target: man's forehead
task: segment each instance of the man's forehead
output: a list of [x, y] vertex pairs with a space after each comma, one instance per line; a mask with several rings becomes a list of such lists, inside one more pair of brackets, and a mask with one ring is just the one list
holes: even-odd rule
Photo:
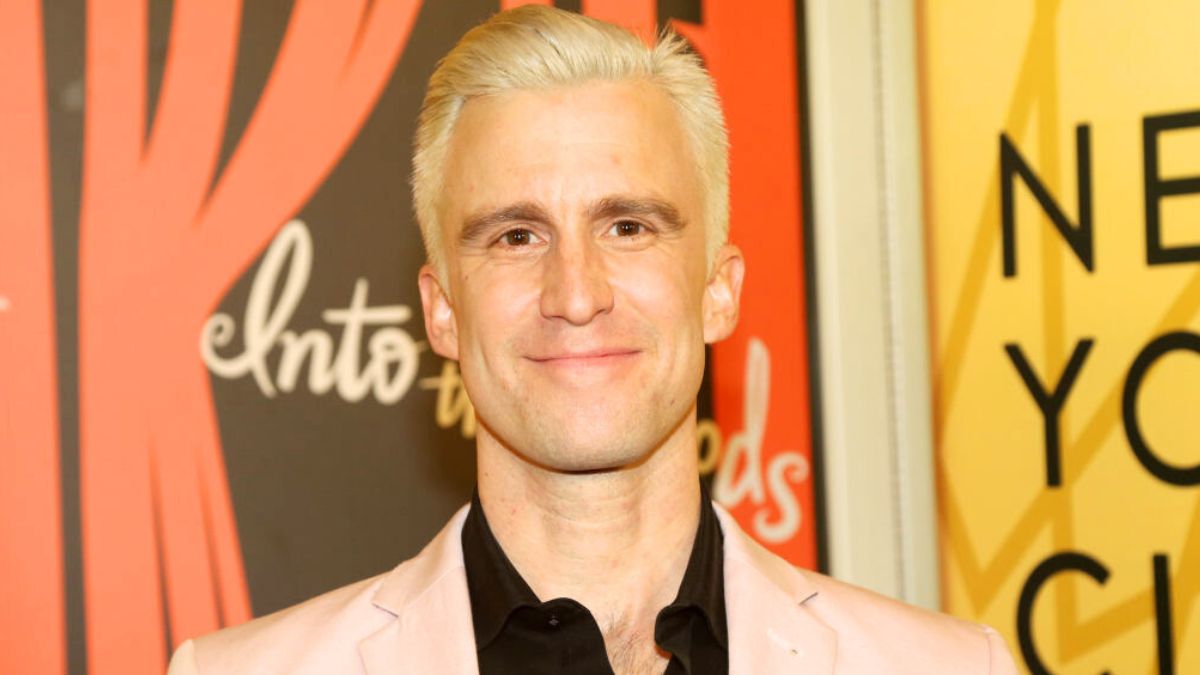
[[656, 87], [642, 82], [594, 83], [547, 91], [520, 91], [473, 99], [463, 109], [451, 139], [445, 167], [445, 205], [455, 212], [455, 221], [486, 208], [494, 209], [516, 202], [540, 202], [543, 207], [553, 206], [550, 202], [590, 203], [612, 195], [632, 195], [675, 202], [674, 209], [688, 210], [686, 180], [693, 166], [673, 105]]

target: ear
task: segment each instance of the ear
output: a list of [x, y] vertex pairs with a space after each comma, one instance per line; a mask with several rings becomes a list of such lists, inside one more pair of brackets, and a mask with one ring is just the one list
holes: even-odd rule
[[452, 304], [433, 266], [427, 263], [420, 269], [418, 281], [423, 309], [426, 332], [433, 350], [437, 354], [451, 360], [458, 360], [458, 347], [457, 324]]
[[735, 246], [727, 243], [716, 253], [706, 286], [703, 301], [703, 335], [705, 343], [710, 344], [717, 342], [729, 336], [735, 328], [738, 320], [741, 294], [745, 265], [741, 251]]

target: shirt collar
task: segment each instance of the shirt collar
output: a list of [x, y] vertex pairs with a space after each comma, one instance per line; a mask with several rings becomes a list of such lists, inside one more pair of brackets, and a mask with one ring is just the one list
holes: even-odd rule
[[727, 648], [727, 629], [724, 590], [724, 567], [723, 534], [711, 502], [707, 488], [702, 482], [699, 524], [687, 566], [676, 599], [660, 612], [656, 628], [656, 639], [660, 645], [666, 646], [658, 634], [662, 628], [664, 616], [677, 610], [696, 609], [702, 615], [712, 636], [722, 648]]
[[[514, 611], [523, 606], [537, 606], [541, 602], [506, 556], [488, 524], [476, 490], [462, 530], [462, 546], [477, 649], [483, 649], [497, 637]], [[702, 482], [699, 522], [686, 570], [675, 600], [660, 612], [656, 626], [656, 639], [664, 617], [689, 610], [698, 611], [715, 641], [724, 649], [728, 643], [724, 592], [723, 535], [706, 486]]]
[[479, 499], [476, 489], [462, 531], [462, 545], [477, 649], [482, 649], [493, 641], [504, 626], [512, 612], [522, 606], [540, 604], [537, 597], [506, 556], [492, 533]]

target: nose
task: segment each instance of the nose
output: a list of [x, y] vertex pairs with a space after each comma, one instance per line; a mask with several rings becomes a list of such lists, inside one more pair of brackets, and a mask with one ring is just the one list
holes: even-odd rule
[[571, 242], [559, 240], [547, 255], [540, 304], [541, 315], [547, 318], [558, 318], [578, 326], [586, 325], [598, 316], [612, 310], [614, 300], [612, 288], [609, 283], [602, 253], [586, 242]]

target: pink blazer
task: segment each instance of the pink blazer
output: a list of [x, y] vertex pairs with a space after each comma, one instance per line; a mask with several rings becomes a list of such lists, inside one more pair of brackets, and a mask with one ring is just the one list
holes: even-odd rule
[[[731, 675], [788, 673], [857, 675], [902, 674], [1016, 674], [1015, 667], [1002, 638], [992, 629], [921, 609], [792, 566], [750, 540], [726, 511], [716, 508], [725, 536], [724, 570]], [[172, 658], [168, 675], [250, 675], [360, 673], [372, 675], [478, 674], [460, 532], [467, 510], [464, 506], [419, 555], [387, 573], [329, 592], [294, 607], [182, 644]]]

